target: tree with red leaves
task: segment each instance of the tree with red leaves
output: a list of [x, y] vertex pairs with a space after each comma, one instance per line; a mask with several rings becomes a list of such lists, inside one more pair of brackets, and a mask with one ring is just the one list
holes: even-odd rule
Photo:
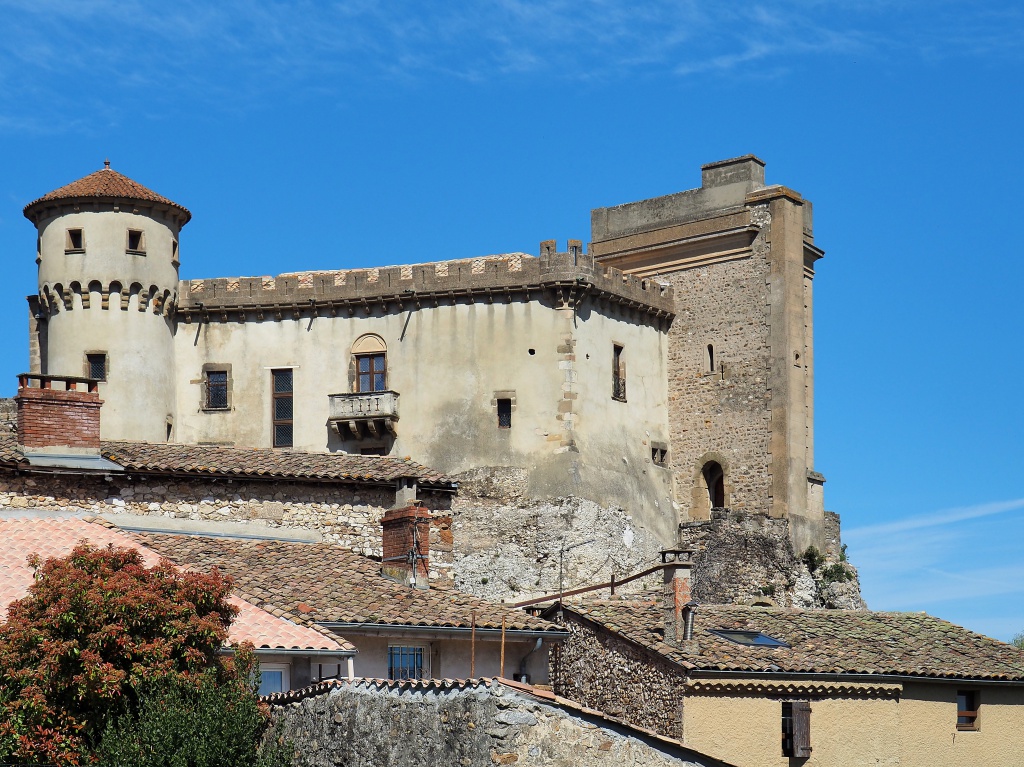
[[120, 717], [129, 717], [139, 710], [142, 693], [156, 685], [197, 690], [212, 679], [229, 684], [239, 681], [232, 663], [220, 653], [236, 610], [226, 601], [232, 582], [215, 571], [207, 574], [180, 571], [167, 561], [148, 569], [137, 550], [118, 548], [97, 549], [83, 543], [65, 558], [31, 562], [37, 573], [28, 596], [11, 604], [6, 623], [0, 625], [0, 732], [0, 760], [72, 765], [90, 762], [106, 727]]

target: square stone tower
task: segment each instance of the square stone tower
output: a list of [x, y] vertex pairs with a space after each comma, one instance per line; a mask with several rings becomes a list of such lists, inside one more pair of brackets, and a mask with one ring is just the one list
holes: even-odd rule
[[676, 317], [669, 333], [669, 411], [671, 442], [670, 458], [683, 520], [708, 519], [712, 508], [728, 508], [788, 519], [795, 551], [802, 552], [809, 544], [823, 548], [823, 477], [813, 470], [813, 349], [812, 284], [815, 262], [824, 255], [813, 242], [811, 203], [788, 187], [764, 185], [764, 162], [749, 155], [702, 166], [702, 187], [666, 196], [592, 211], [592, 252], [598, 262], [630, 274], [664, 281], [675, 288]]

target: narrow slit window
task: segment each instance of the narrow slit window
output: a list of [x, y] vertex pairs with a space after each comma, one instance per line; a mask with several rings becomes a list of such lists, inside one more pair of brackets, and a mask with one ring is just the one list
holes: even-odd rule
[[127, 233], [127, 252], [135, 254], [144, 254], [146, 249], [145, 244], [144, 232], [140, 230], [135, 230], [129, 229]]
[[66, 237], [65, 252], [81, 252], [85, 250], [84, 239], [84, 230], [80, 228], [66, 229]]
[[706, 348], [706, 372], [712, 373], [715, 369], [714, 348], [712, 344], [708, 344]]
[[272, 370], [272, 405], [273, 447], [293, 447], [293, 371], [289, 369]]
[[623, 358], [624, 347], [620, 345], [613, 345], [613, 359], [612, 370], [613, 374], [612, 391], [612, 398], [619, 401], [626, 401], [626, 391], [625, 364]]
[[512, 400], [507, 398], [501, 398], [497, 400], [497, 411], [498, 427], [502, 429], [510, 429], [512, 424]]
[[87, 377], [102, 381], [106, 381], [107, 377], [107, 357], [106, 353], [88, 353], [86, 357]]

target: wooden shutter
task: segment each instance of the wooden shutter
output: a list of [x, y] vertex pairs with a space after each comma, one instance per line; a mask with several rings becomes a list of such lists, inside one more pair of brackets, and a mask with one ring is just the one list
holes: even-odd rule
[[792, 705], [793, 715], [793, 757], [810, 757], [812, 750], [810, 743], [810, 720], [811, 708], [808, 701], [794, 701]]

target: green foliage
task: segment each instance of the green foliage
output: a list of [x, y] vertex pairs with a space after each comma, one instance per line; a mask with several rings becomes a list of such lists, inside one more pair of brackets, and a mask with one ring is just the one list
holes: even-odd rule
[[825, 584], [847, 582], [853, 580], [853, 573], [844, 565], [840, 563], [836, 563], [822, 569], [819, 575], [820, 580]]
[[1011, 644], [1019, 649], [1024, 650], [1024, 631], [1014, 636], [1012, 640], [1011, 639]]
[[776, 587], [773, 583], [760, 587], [760, 593], [764, 596], [774, 596], [776, 592]]
[[28, 596], [11, 604], [6, 623], [0, 625], [0, 703], [5, 714], [0, 723], [0, 761], [43, 762], [67, 766], [87, 762], [109, 721], [137, 712], [141, 693], [157, 683], [195, 689], [212, 677], [222, 684], [236, 676], [231, 663], [225, 663], [219, 653], [235, 611], [226, 601], [231, 582], [218, 574], [182, 573], [167, 562], [146, 569], [138, 551], [110, 547], [98, 550], [82, 543], [68, 557], [32, 563], [37, 572]]
[[847, 545], [845, 543], [841, 545], [840, 554], [839, 558], [840, 562], [848, 562]]
[[826, 561], [825, 555], [820, 552], [817, 548], [812, 545], [806, 549], [801, 558], [812, 574]]
[[151, 685], [143, 692], [137, 712], [125, 715], [108, 724], [96, 753], [100, 767], [268, 767], [287, 767], [291, 762], [292, 748], [278, 737], [269, 737], [264, 747], [259, 746], [267, 717], [260, 708], [253, 683], [245, 680], [258, 679], [258, 666], [254, 666], [251, 653], [239, 657], [244, 668], [240, 674], [226, 682], [219, 682], [215, 672], [207, 672], [195, 686], [164, 682]]

